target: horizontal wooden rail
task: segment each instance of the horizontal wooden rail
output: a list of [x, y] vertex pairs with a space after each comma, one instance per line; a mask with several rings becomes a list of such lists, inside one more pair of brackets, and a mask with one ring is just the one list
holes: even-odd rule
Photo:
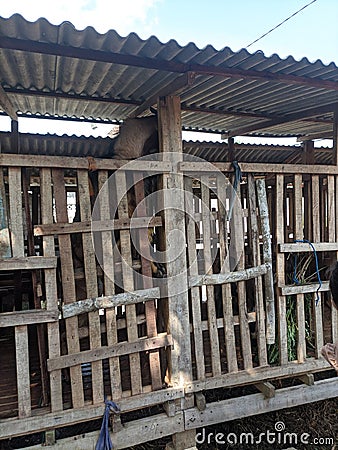
[[[338, 167], [333, 165], [313, 165], [291, 164], [252, 163], [240, 162], [239, 163], [242, 173], [273, 174], [297, 174], [334, 175], [338, 174]], [[220, 163], [206, 164], [203, 162], [181, 162], [179, 165], [179, 169], [183, 172], [195, 172], [198, 178], [203, 173], [217, 173], [218, 171], [225, 172], [232, 172], [234, 171], [232, 163]]]
[[[310, 283], [312, 284], [298, 285], [289, 285], [279, 286], [280, 291], [281, 295], [289, 295], [302, 294], [313, 293], [317, 292], [319, 285], [318, 283]], [[323, 282], [321, 288], [320, 286], [319, 292], [324, 292], [329, 291], [329, 283], [330, 282], [327, 281]]]
[[205, 411], [200, 411], [195, 407], [185, 411], [185, 430], [194, 429], [241, 418], [282, 409], [337, 397], [337, 383], [336, 379], [329, 379], [327, 380], [321, 380], [310, 386], [303, 385], [276, 389], [274, 398], [266, 398], [261, 394], [253, 394], [211, 403], [206, 405]]
[[38, 310], [30, 310], [0, 313], [0, 327], [12, 327], [24, 325], [30, 325], [34, 324], [43, 323], [54, 322], [58, 320], [59, 314], [59, 310]]
[[270, 268], [269, 264], [262, 264], [262, 265], [234, 272], [216, 274], [208, 275], [198, 275], [189, 277], [189, 287], [193, 287], [205, 285], [217, 285], [235, 282], [248, 280], [266, 274]]
[[17, 270], [27, 270], [48, 269], [52, 269], [56, 268], [57, 264], [57, 257], [30, 256], [32, 257], [10, 258], [0, 260], [0, 270], [6, 271]]
[[130, 171], [155, 172], [163, 173], [164, 172], [172, 172], [173, 166], [170, 162], [153, 160], [155, 161], [141, 159], [135, 161], [111, 159], [89, 159], [82, 157], [70, 157], [56, 156], [12, 154], [1, 153], [0, 156], [0, 166], [21, 167], [53, 168], [74, 169], [88, 169], [93, 166], [97, 170], [114, 170], [121, 169]]
[[254, 384], [258, 382], [291, 377], [318, 371], [331, 369], [331, 367], [327, 361], [322, 358], [318, 359], [307, 359], [304, 363], [292, 362], [282, 366], [273, 366], [259, 367], [245, 370], [234, 373], [223, 374], [217, 377], [211, 377], [202, 381], [196, 380], [186, 386], [186, 393], [192, 393], [204, 390], [223, 388], [228, 388], [237, 386], [241, 386], [249, 384]]
[[[0, 439], [4, 439], [15, 436], [26, 435], [30, 433], [43, 431], [59, 427], [72, 425], [101, 418], [104, 412], [104, 405], [93, 405], [91, 401], [82, 408], [73, 408], [62, 411], [52, 412], [45, 408], [39, 408], [32, 411], [32, 416], [24, 419], [12, 418], [0, 421]], [[133, 411], [143, 408], [153, 406], [184, 397], [184, 388], [168, 388], [162, 390], [144, 393], [120, 399], [114, 397], [114, 401], [118, 404], [122, 413]]]
[[36, 225], [34, 228], [34, 236], [40, 236], [57, 235], [75, 233], [97, 232], [102, 231], [110, 231], [128, 229], [135, 229], [162, 226], [162, 217], [139, 217], [141, 218], [125, 219], [116, 219], [101, 221], [88, 221], [68, 223], [60, 223], [41, 225]]
[[127, 292], [109, 296], [105, 296], [77, 301], [72, 303], [63, 305], [62, 308], [63, 318], [69, 318], [81, 314], [99, 310], [100, 309], [105, 309], [112, 308], [123, 305], [128, 305], [153, 300], [160, 297], [160, 290], [159, 286], [154, 288], [144, 289], [131, 292]]
[[[312, 252], [313, 250], [311, 245], [307, 243], [282, 243], [284, 244], [279, 244], [279, 251], [283, 253], [306, 252]], [[316, 252], [333, 251], [338, 251], [338, 242], [326, 243], [321, 242], [323, 243], [312, 243], [313, 247], [315, 248]]]
[[96, 349], [83, 351], [78, 353], [71, 354], [47, 360], [47, 367], [49, 372], [56, 370], [74, 366], [85, 363], [99, 361], [103, 359], [147, 351], [170, 346], [172, 345], [172, 336], [165, 333], [161, 333], [157, 337], [140, 339], [134, 342], [123, 342], [110, 346], [104, 346]]

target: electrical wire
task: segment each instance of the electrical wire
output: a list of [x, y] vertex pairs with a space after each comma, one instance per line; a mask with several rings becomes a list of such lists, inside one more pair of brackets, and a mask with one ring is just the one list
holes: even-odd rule
[[247, 48], [254, 44], [266, 36], [279, 27], [296, 15], [303, 10], [309, 6], [317, 1], [318, 0], [313, 0], [307, 4], [294, 13], [283, 21], [255, 40], [245, 47], [246, 48]]

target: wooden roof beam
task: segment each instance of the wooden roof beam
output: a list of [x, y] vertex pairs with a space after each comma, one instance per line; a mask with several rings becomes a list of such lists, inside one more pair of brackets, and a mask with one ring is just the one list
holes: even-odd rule
[[18, 117], [14, 107], [6, 92], [0, 84], [0, 106], [3, 110], [12, 120], [17, 121], [18, 121]]
[[[251, 124], [246, 127], [230, 130], [228, 134], [228, 137], [242, 136], [248, 133], [277, 125], [284, 123], [292, 122], [297, 121], [306, 121], [314, 116], [331, 112], [333, 112], [336, 104], [330, 104], [317, 107], [313, 108], [300, 112], [288, 115], [283, 117], [257, 123]], [[326, 120], [332, 124], [333, 120]], [[327, 121], [322, 119], [319, 121]]]
[[329, 80], [320, 80], [307, 77], [301, 76], [263, 71], [247, 70], [235, 68], [218, 67], [207, 65], [181, 63], [167, 60], [156, 60], [156, 58], [143, 57], [136, 55], [129, 55], [99, 50], [69, 46], [65, 45], [26, 40], [2, 36], [0, 38], [0, 48], [43, 54], [81, 59], [108, 63], [113, 64], [118, 64], [179, 73], [194, 72], [197, 74], [208, 76], [216, 76], [228, 78], [249, 79], [269, 81], [281, 83], [301, 85], [330, 90], [334, 91], [338, 91], [338, 82]]
[[136, 117], [152, 106], [157, 103], [159, 97], [164, 97], [168, 96], [177, 95], [194, 84], [195, 78], [195, 73], [191, 72], [187, 72], [180, 76], [167, 86], [164, 89], [160, 90], [154, 94], [137, 108], [129, 117]]

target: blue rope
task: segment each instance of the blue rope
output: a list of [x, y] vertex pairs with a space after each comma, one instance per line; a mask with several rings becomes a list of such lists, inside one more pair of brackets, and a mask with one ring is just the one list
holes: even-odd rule
[[229, 222], [231, 220], [233, 205], [234, 207], [235, 196], [236, 198], [238, 184], [242, 181], [242, 174], [238, 161], [234, 161], [233, 160], [232, 165], [234, 168], [235, 176], [233, 185], [233, 189], [229, 209], [228, 218]]
[[111, 410], [115, 414], [120, 413], [120, 409], [118, 405], [112, 401], [108, 401], [105, 397], [105, 411], [103, 417], [100, 433], [95, 449], [96, 450], [112, 450], [113, 446], [110, 436], [109, 429], [109, 416]]
[[[301, 240], [294, 240], [295, 243], [306, 243], [310, 245], [313, 251], [315, 260], [316, 270], [318, 282], [319, 283], [318, 287], [316, 291], [316, 303], [315, 301], [316, 306], [317, 306], [320, 299], [319, 295], [319, 291], [322, 286], [322, 281], [320, 275], [318, 260], [317, 254], [316, 250], [314, 246], [309, 240], [305, 239]], [[300, 284], [300, 283], [297, 277], [297, 255], [295, 255], [294, 258], [294, 265], [293, 282], [298, 285]]]

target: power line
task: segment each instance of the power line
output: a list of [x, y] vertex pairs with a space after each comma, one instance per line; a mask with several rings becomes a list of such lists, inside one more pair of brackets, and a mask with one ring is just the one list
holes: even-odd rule
[[245, 47], [246, 48], [247, 48], [254, 44], [266, 36], [279, 27], [296, 15], [303, 10], [309, 6], [317, 1], [318, 0], [313, 0], [298, 10], [290, 16], [264, 34], [255, 40]]

